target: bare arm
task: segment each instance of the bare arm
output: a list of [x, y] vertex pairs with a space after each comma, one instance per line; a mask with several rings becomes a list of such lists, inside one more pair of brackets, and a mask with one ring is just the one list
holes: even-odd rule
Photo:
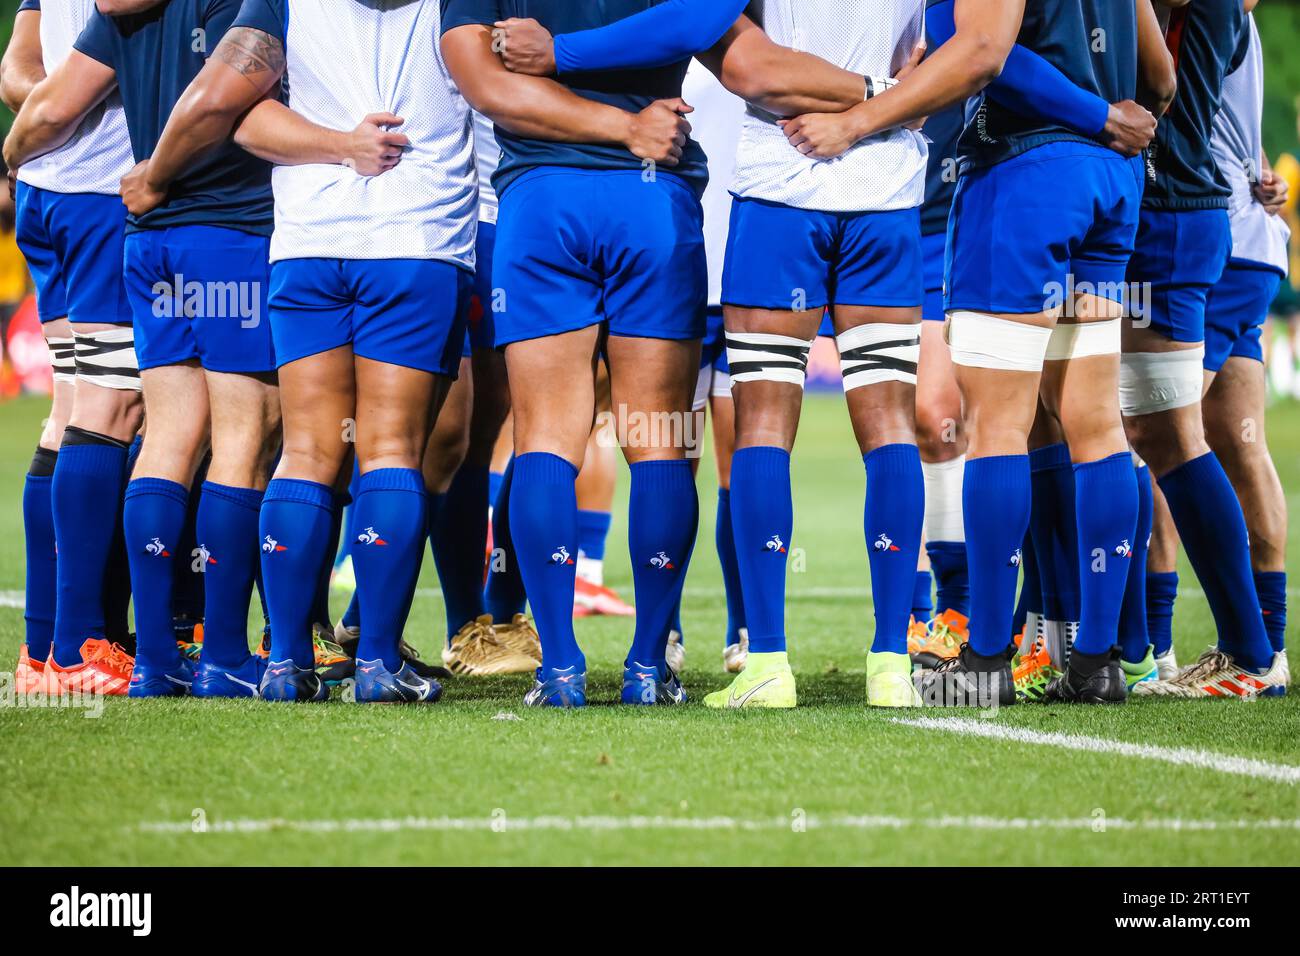
[[276, 100], [267, 98], [261, 101], [241, 119], [234, 131], [234, 141], [250, 153], [276, 165], [329, 164], [346, 166], [365, 176], [377, 175], [397, 165], [409, 140], [403, 134], [389, 131], [389, 127], [402, 125], [402, 118], [388, 113], [371, 114], [353, 131], [339, 131], [317, 125]]
[[893, 87], [841, 114], [807, 114], [783, 123], [789, 140], [804, 154], [823, 158], [839, 155], [863, 139], [889, 129], [907, 125], [975, 95], [998, 76], [1016, 40], [1023, 16], [1025, 0], [957, 0], [954, 10], [955, 35], [921, 62], [908, 76]]
[[509, 72], [493, 51], [491, 27], [469, 23], [448, 30], [441, 39], [442, 51], [449, 71], [468, 103], [507, 131], [522, 137], [551, 141], [624, 146], [640, 158], [671, 165], [677, 163], [689, 126], [679, 114], [691, 111], [680, 99], [657, 101], [638, 115], [579, 96], [554, 80]]
[[1167, 110], [1176, 93], [1176, 73], [1173, 58], [1166, 43], [1164, 35], [1151, 0], [1136, 0], [1139, 66], [1137, 101], [1158, 118]]
[[229, 139], [238, 120], [279, 83], [285, 67], [284, 51], [279, 39], [257, 30], [235, 27], [228, 31], [202, 69], [177, 102], [149, 162], [145, 185], [154, 193], [165, 194], [168, 187], [198, 156]]
[[116, 76], [112, 68], [74, 49], [63, 63], [31, 91], [16, 119], [4, 146], [4, 161], [14, 171], [24, 163], [65, 143], [74, 133], [84, 117], [116, 87]]
[[39, 30], [42, 14], [37, 10], [23, 10], [16, 15], [10, 42], [0, 63], [0, 98], [14, 113], [18, 112], [33, 89], [45, 76]]
[[813, 112], [840, 112], [851, 108], [865, 100], [865, 80], [863, 76], [837, 67], [814, 55], [793, 50], [775, 43], [751, 19], [742, 16], [713, 48], [698, 57], [730, 91], [746, 101], [778, 116], [792, 116]]

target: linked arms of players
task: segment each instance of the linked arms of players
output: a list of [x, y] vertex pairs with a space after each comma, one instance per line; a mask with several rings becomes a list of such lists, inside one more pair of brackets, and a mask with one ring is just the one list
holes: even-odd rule
[[10, 170], [17, 170], [22, 164], [63, 144], [72, 136], [85, 116], [101, 102], [116, 86], [116, 73], [111, 67], [74, 49], [63, 63], [30, 91], [4, 144], [4, 159]]
[[692, 109], [679, 98], [658, 100], [637, 114], [581, 97], [553, 80], [510, 73], [493, 50], [492, 28], [479, 24], [464, 24], [450, 28], [442, 37], [442, 51], [448, 69], [468, 103], [507, 131], [521, 137], [551, 141], [623, 146], [641, 159], [667, 166], [677, 166], [691, 126], [684, 117]]

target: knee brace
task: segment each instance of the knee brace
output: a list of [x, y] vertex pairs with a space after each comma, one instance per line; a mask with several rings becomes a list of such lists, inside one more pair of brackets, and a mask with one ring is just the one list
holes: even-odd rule
[[953, 311], [948, 316], [947, 338], [953, 362], [961, 366], [1012, 371], [1041, 372], [1053, 330], [973, 311]]
[[843, 386], [846, 393], [852, 389], [889, 381], [898, 381], [915, 385], [920, 351], [920, 322], [913, 324], [872, 323], [857, 326], [837, 335], [836, 342], [840, 355]]
[[133, 329], [128, 326], [117, 326], [107, 329], [82, 333], [74, 330], [76, 374], [78, 378], [97, 386], [119, 390], [140, 391], [141, 385], [138, 361], [134, 347]]
[[1121, 326], [1119, 317], [1108, 320], [1078, 324], [1058, 324], [1052, 332], [1048, 345], [1046, 359], [1053, 361], [1067, 360], [1101, 355], [1118, 354], [1121, 350]]
[[726, 332], [727, 353], [731, 380], [738, 383], [753, 381], [776, 381], [804, 387], [811, 342], [790, 336], [768, 333]]
[[1203, 388], [1204, 344], [1193, 349], [1165, 352], [1139, 352], [1122, 354], [1121, 359], [1119, 389], [1121, 412], [1127, 417], [1135, 417], [1184, 407], [1200, 401]]
[[75, 379], [75, 338], [50, 338], [46, 340], [50, 355], [53, 378], [56, 383], [62, 383], [71, 384]]

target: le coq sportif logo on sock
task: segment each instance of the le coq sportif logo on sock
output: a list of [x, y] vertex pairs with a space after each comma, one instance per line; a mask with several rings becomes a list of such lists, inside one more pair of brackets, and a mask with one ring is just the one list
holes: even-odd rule
[[148, 936], [151, 931], [151, 893], [82, 892], [77, 885], [73, 885], [68, 892], [51, 895], [50, 926], [58, 928], [130, 928], [134, 936]]

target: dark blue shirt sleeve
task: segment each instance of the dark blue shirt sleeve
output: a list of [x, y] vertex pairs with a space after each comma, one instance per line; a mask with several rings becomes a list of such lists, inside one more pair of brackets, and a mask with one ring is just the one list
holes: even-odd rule
[[441, 0], [441, 29], [444, 34], [453, 28], [466, 25], [483, 25], [490, 26], [502, 19], [499, 0]]
[[254, 29], [279, 40], [282, 46], [286, 43], [287, 25], [287, 5], [285, 0], [244, 0], [231, 26]]
[[73, 47], [80, 52], [116, 70], [115, 55], [117, 27], [112, 20], [95, 9]]
[[656, 68], [680, 62], [714, 46], [744, 11], [747, 0], [666, 0], [654, 7], [599, 28], [555, 36], [554, 52], [558, 73], [605, 70]]
[[233, 23], [241, 8], [241, 0], [209, 0], [202, 14], [202, 27], [208, 39], [207, 55], [210, 56]]
[[[1110, 104], [1096, 95], [1077, 86], [1045, 59], [1027, 48], [1016, 43], [1009, 54], [1001, 74], [986, 89], [987, 94], [1003, 106], [1025, 116], [1058, 124], [1083, 136], [1094, 137], [1100, 133], [1108, 118]], [[956, 33], [952, 0], [944, 0], [926, 8], [926, 28], [938, 47]]]
[[40, 4], [40, 0], [23, 0], [19, 5], [17, 12], [32, 10], [39, 12], [41, 8]]

